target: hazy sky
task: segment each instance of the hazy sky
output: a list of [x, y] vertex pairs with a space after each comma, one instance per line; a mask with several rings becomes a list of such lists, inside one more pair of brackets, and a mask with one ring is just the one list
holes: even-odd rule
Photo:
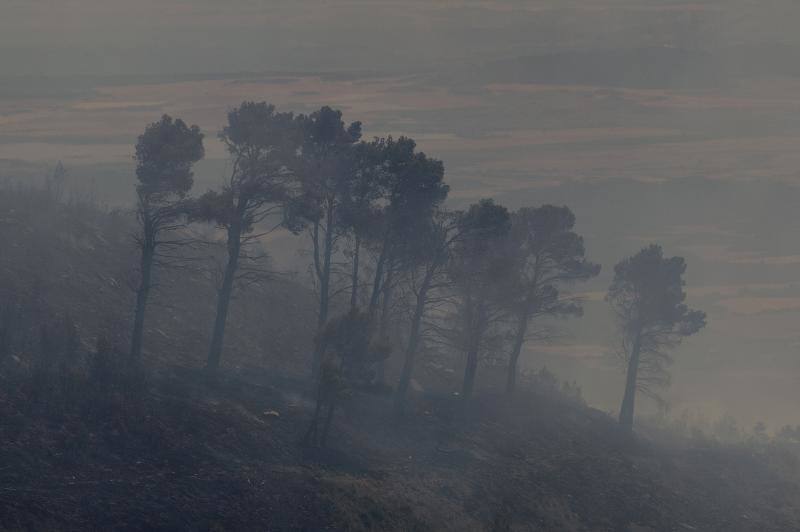
[[[574, 208], [591, 255], [604, 265], [604, 275], [588, 288], [587, 318], [565, 326], [571, 335], [560, 345], [531, 347], [527, 364], [553, 367], [563, 376], [577, 378], [593, 405], [615, 410], [621, 392], [620, 377], [602, 357], [611, 347], [611, 325], [602, 297], [615, 261], [654, 240], [688, 259], [691, 302], [709, 313], [709, 328], [679, 350], [673, 386], [666, 394], [676, 409], [691, 408], [716, 416], [731, 411], [747, 422], [800, 423], [795, 407], [800, 399], [800, 175], [800, 5], [792, 1], [590, 1], [378, 2], [155, 0], [3, 0], [0, 9], [0, 177], [37, 177], [60, 158], [68, 166], [74, 187], [86, 186], [92, 178], [103, 199], [119, 205], [132, 201], [131, 153], [136, 134], [165, 111], [197, 123], [213, 138], [228, 109], [245, 99], [267, 100], [299, 112], [327, 103], [342, 108], [349, 119], [364, 121], [367, 134], [411, 134], [428, 153], [445, 160], [455, 206], [489, 194], [513, 207], [554, 201]], [[212, 140], [198, 176], [199, 189], [219, 179], [225, 154]]]
[[716, 47], [747, 43], [798, 43], [796, 23], [800, 7], [791, 0], [703, 0], [692, 2], [643, 0], [457, 1], [415, 1], [227, 0], [4, 0], [0, 9], [0, 58], [4, 74], [157, 74], [234, 72], [279, 69], [412, 69], [455, 61], [481, 60], [511, 54], [541, 53], [558, 49], [637, 46], [686, 45], [694, 47]]

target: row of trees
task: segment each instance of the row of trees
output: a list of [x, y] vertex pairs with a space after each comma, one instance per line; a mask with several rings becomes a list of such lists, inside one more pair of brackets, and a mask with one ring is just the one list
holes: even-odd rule
[[[361, 140], [361, 123], [344, 123], [341, 112], [326, 106], [308, 115], [278, 112], [266, 103], [245, 102], [228, 113], [228, 123], [218, 135], [230, 154], [230, 175], [220, 188], [190, 200], [194, 164], [204, 156], [203, 135], [198, 128], [167, 116], [145, 128], [136, 145], [138, 216], [140, 227], [141, 272], [129, 358], [135, 363], [141, 354], [144, 321], [154, 268], [186, 241], [180, 229], [189, 222], [210, 222], [220, 229], [226, 242], [227, 260], [221, 280], [206, 367], [212, 375], [220, 365], [229, 305], [237, 282], [257, 279], [260, 237], [279, 228], [307, 235], [311, 250], [310, 273], [318, 296], [317, 331], [310, 372], [318, 385], [318, 416], [327, 403], [329, 420], [341, 391], [355, 383], [384, 384], [384, 361], [395, 346], [403, 353], [402, 369], [394, 392], [397, 412], [404, 409], [418, 354], [425, 348], [442, 347], [463, 357], [462, 398], [471, 398], [482, 359], [504, 359], [508, 365], [507, 392], [515, 390], [520, 355], [527, 340], [542, 335], [541, 317], [573, 317], [582, 314], [581, 302], [568, 287], [598, 275], [600, 266], [586, 259], [583, 238], [574, 231], [575, 217], [567, 207], [546, 206], [511, 211], [487, 198], [463, 210], [449, 210], [443, 205], [449, 191], [442, 162], [418, 151], [415, 142], [407, 137]], [[660, 248], [653, 246], [618, 264], [608, 298], [619, 318], [629, 377], [620, 418], [624, 425], [631, 426], [635, 390], [666, 365], [667, 349], [704, 326], [704, 315], [684, 306], [683, 274], [686, 266], [681, 258], [664, 258]], [[319, 421], [316, 416], [308, 437], [317, 440]]]

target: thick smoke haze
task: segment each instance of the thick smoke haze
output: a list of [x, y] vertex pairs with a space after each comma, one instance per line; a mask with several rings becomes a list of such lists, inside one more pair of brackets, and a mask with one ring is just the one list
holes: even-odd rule
[[[651, 242], [661, 243], [668, 254], [687, 258], [689, 303], [708, 312], [709, 326], [677, 352], [671, 387], [664, 393], [674, 412], [685, 410], [713, 419], [731, 413], [748, 426], [762, 420], [772, 428], [800, 422], [796, 407], [800, 398], [800, 129], [799, 3], [788, 1], [583, 1], [369, 2], [156, 0], [4, 0], [0, 8], [0, 178], [38, 180], [62, 160], [69, 173], [69, 187], [91, 191], [111, 207], [131, 205], [132, 147], [143, 126], [167, 112], [197, 124], [207, 133], [206, 158], [196, 171], [200, 191], [220, 181], [227, 155], [215, 136], [228, 110], [243, 100], [267, 100], [288, 111], [307, 112], [327, 103], [342, 109], [346, 120], [363, 120], [366, 136], [411, 134], [423, 150], [443, 160], [453, 192], [447, 202], [460, 207], [487, 195], [512, 208], [549, 203], [570, 205], [587, 244], [587, 256], [602, 264], [603, 272], [585, 288], [586, 317], [558, 324], [563, 334], [549, 344], [529, 345], [521, 363], [530, 368], [548, 367], [562, 377], [577, 380], [590, 404], [611, 412], [619, 406], [623, 377], [607, 356], [615, 348], [612, 319], [603, 298], [616, 261]], [[294, 240], [274, 235], [276, 263], [285, 268], [302, 269]]]

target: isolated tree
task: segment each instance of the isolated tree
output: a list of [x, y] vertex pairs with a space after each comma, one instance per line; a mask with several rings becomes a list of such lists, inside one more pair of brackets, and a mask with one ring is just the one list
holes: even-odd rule
[[[326, 106], [311, 114], [299, 118], [302, 133], [300, 170], [297, 174], [302, 192], [304, 205], [299, 214], [306, 220], [312, 243], [313, 263], [313, 272], [318, 291], [318, 333], [323, 330], [328, 319], [330, 305], [333, 262], [338, 240], [347, 233], [348, 228], [340, 212], [344, 198], [350, 189], [347, 182], [353, 174], [353, 147], [361, 137], [361, 122], [356, 122], [346, 125], [342, 119], [342, 112]], [[312, 377], [317, 378], [321, 360], [321, 352], [316, 348], [312, 361]]]
[[165, 115], [159, 121], [148, 125], [137, 141], [135, 154], [137, 183], [137, 217], [141, 230], [135, 239], [141, 253], [138, 285], [130, 354], [130, 361], [138, 361], [141, 353], [145, 312], [152, 285], [153, 268], [158, 256], [159, 248], [177, 245], [179, 240], [161, 238], [165, 234], [170, 233], [181, 227], [186, 205], [184, 200], [193, 183], [193, 165], [204, 156], [203, 135], [196, 125], [188, 126], [181, 120]]
[[465, 367], [461, 393], [465, 400], [471, 398], [480, 359], [490, 346], [494, 336], [492, 332], [505, 316], [505, 311], [502, 303], [507, 296], [504, 292], [508, 284], [502, 281], [511, 274], [509, 256], [503, 252], [510, 227], [510, 216], [507, 209], [489, 199], [485, 199], [473, 205], [460, 217], [458, 230], [464, 234], [453, 248], [448, 270], [455, 291], [455, 326], [444, 332], [464, 355]]
[[563, 288], [578, 281], [584, 281], [599, 274], [600, 266], [586, 260], [582, 237], [574, 232], [575, 216], [568, 207], [547, 205], [537, 208], [523, 208], [513, 213], [508, 252], [514, 262], [513, 274], [507, 280], [515, 286], [509, 294], [508, 302], [514, 322], [514, 338], [509, 360], [507, 380], [507, 392], [512, 394], [515, 388], [519, 356], [527, 337], [530, 321], [540, 317], [565, 317], [581, 315], [582, 311], [580, 301], [564, 292]]
[[218, 135], [230, 154], [232, 163], [230, 177], [221, 190], [208, 192], [198, 199], [193, 209], [193, 218], [214, 223], [226, 233], [227, 260], [218, 292], [216, 312], [206, 368], [213, 373], [219, 366], [230, 302], [239, 269], [247, 247], [266, 234], [288, 223], [286, 206], [293, 200], [292, 174], [299, 143], [296, 118], [290, 113], [280, 113], [267, 103], [245, 102], [228, 113], [228, 123]]
[[689, 309], [684, 302], [686, 296], [683, 277], [687, 265], [682, 257], [664, 257], [661, 246], [650, 245], [631, 257], [624, 259], [615, 266], [615, 275], [608, 291], [607, 298], [618, 320], [623, 346], [622, 353], [627, 365], [626, 385], [619, 418], [620, 424], [630, 431], [633, 425], [635, 395], [638, 388], [647, 391], [648, 382], [661, 381], [666, 371], [666, 367], [672, 360], [668, 351], [678, 345], [682, 339], [697, 332], [705, 326], [705, 312]]

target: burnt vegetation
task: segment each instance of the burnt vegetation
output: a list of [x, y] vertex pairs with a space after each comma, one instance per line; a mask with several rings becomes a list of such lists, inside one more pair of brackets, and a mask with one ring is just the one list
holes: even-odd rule
[[[704, 327], [706, 315], [685, 305], [685, 261], [651, 245], [618, 263], [606, 298], [616, 317], [626, 381], [619, 419], [587, 407], [576, 384], [561, 381], [545, 368], [534, 371], [523, 365], [525, 347], [558, 335], [558, 321], [582, 317], [581, 285], [601, 272], [588, 255], [568, 206], [529, 206], [513, 211], [487, 198], [459, 210], [448, 207], [444, 165], [405, 136], [362, 139], [361, 122], [346, 123], [340, 111], [327, 107], [306, 115], [279, 111], [266, 103], [245, 102], [230, 112], [219, 136], [230, 157], [227, 178], [216, 189], [192, 196], [193, 166], [204, 157], [204, 132], [169, 115], [147, 126], [136, 144], [135, 212], [106, 210], [86, 199], [65, 195], [65, 169], [60, 165], [43, 188], [5, 185], [0, 194], [0, 528], [12, 530], [98, 529], [233, 530], [275, 529], [424, 530], [786, 530], [800, 525], [798, 430], [788, 426], [771, 438], [762, 426], [746, 432], [727, 422], [714, 427], [633, 417], [636, 393], [654, 394], [668, 382], [671, 349]], [[308, 271], [291, 277], [270, 268], [268, 234], [284, 230], [307, 243]]]

